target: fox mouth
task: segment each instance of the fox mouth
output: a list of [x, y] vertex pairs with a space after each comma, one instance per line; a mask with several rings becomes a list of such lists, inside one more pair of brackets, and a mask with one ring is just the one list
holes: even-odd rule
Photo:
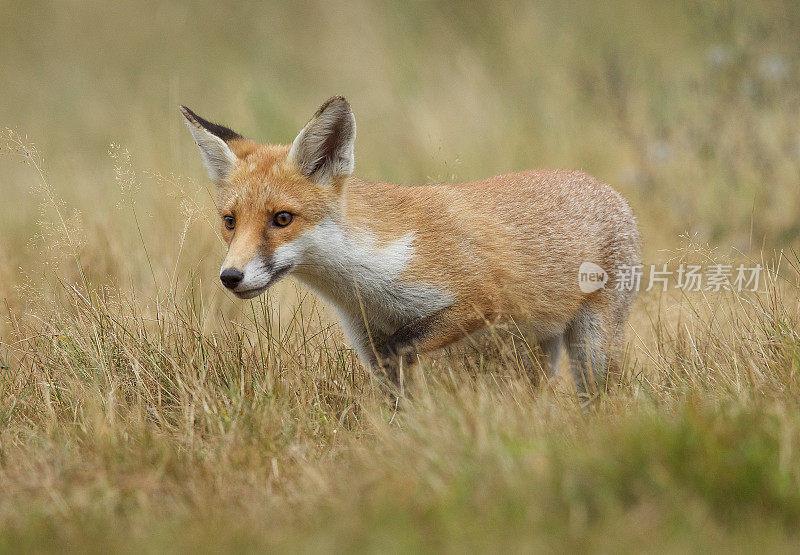
[[234, 291], [234, 293], [238, 298], [243, 299], [251, 299], [256, 297], [265, 291], [269, 286], [269, 285], [258, 288], [256, 288], [239, 291]]
[[251, 299], [257, 297], [282, 278], [293, 268], [289, 265], [276, 271], [265, 285], [249, 289], [238, 290], [232, 291], [239, 299]]

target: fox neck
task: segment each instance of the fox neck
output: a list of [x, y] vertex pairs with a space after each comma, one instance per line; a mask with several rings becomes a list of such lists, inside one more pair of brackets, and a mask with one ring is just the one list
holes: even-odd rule
[[340, 297], [354, 294], [371, 297], [374, 291], [383, 289], [386, 283], [399, 281], [402, 273], [413, 257], [415, 233], [410, 232], [385, 245], [379, 245], [375, 237], [369, 230], [351, 227], [337, 218], [328, 218], [294, 242], [299, 244], [291, 246], [299, 249], [301, 262], [295, 271], [295, 275], [329, 300], [335, 303]]
[[294, 272], [298, 278], [334, 306], [345, 324], [345, 330], [352, 339], [353, 332], [347, 330], [348, 326], [357, 326], [357, 322], [365, 322], [371, 333], [389, 335], [399, 327], [413, 320], [427, 315], [448, 305], [451, 301], [450, 296], [437, 288], [423, 283], [412, 283], [403, 279], [403, 271], [413, 262], [416, 236], [414, 232], [408, 232], [386, 243], [380, 243], [369, 230], [352, 227], [338, 219], [330, 218], [322, 222], [293, 243], [292, 248], [298, 249], [300, 261]]

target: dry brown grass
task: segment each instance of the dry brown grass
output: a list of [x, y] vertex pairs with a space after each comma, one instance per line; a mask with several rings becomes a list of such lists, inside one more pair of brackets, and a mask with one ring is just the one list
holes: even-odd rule
[[[359, 2], [343, 6], [285, 3], [230, 8], [211, 2], [143, 7], [134, 3], [28, 4], [15, 6], [0, 22], [0, 61], [8, 78], [0, 82], [0, 123], [18, 130], [3, 134], [0, 267], [0, 550], [187, 551], [191, 549], [375, 551], [548, 550], [647, 551], [793, 549], [800, 517], [800, 309], [798, 243], [800, 160], [797, 8], [788, 3], [621, 3], [605, 6], [581, 3], [567, 12], [559, 3], [487, 5], [467, 10], [436, 2], [405, 7]], [[289, 281], [255, 302], [239, 302], [226, 296], [215, 276], [223, 250], [201, 164], [174, 108], [181, 101], [254, 137], [288, 141], [320, 100], [337, 92], [349, 96], [359, 122], [358, 173], [403, 181], [466, 179], [531, 166], [580, 167], [616, 185], [640, 215], [647, 263], [729, 261], [760, 262], [771, 270], [760, 293], [641, 294], [630, 322], [627, 363], [609, 393], [581, 411], [569, 381], [557, 378], [534, 387], [520, 370], [508, 335], [422, 360], [409, 401], [398, 411], [355, 358], [324, 306]]]

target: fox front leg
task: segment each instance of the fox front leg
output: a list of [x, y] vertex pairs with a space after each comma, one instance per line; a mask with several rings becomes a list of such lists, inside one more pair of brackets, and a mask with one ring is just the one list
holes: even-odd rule
[[453, 343], [488, 325], [487, 319], [472, 307], [454, 305], [422, 318], [417, 319], [403, 326], [391, 335], [377, 350], [377, 358], [375, 365], [379, 373], [385, 375], [386, 379], [403, 393], [403, 382], [402, 369], [410, 367], [415, 361], [417, 353], [433, 351]]

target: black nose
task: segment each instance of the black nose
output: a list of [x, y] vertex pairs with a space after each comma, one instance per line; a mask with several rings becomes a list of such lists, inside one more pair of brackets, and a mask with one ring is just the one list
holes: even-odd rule
[[242, 281], [244, 274], [238, 270], [233, 268], [230, 268], [223, 271], [220, 275], [220, 279], [225, 286], [230, 289], [234, 289]]

